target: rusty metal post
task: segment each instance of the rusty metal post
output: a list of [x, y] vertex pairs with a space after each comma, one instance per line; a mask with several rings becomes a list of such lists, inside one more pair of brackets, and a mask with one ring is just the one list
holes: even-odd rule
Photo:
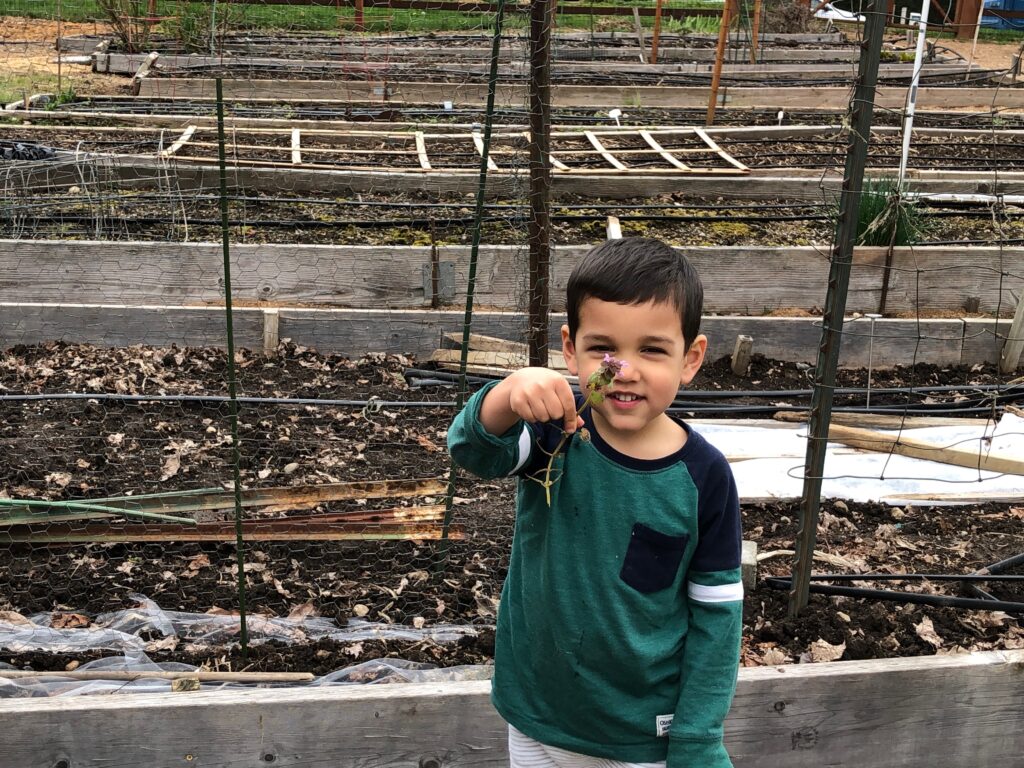
[[868, 0], [863, 12], [866, 18], [857, 79], [848, 115], [848, 143], [841, 197], [838, 229], [832, 254], [810, 413], [800, 524], [797, 538], [789, 605], [790, 616], [797, 616], [807, 604], [820, 507], [820, 500], [829, 428], [854, 246], [857, 234], [858, 212], [868, 150], [880, 56], [886, 21], [886, 0]]
[[529, 362], [530, 366], [548, 366], [548, 333], [550, 250], [550, 224], [549, 215], [551, 174], [550, 167], [550, 95], [551, 29], [554, 0], [532, 0], [530, 16], [530, 84], [529, 205], [531, 217], [528, 226], [529, 257], [528, 278], [529, 301], [528, 306], [528, 342]]

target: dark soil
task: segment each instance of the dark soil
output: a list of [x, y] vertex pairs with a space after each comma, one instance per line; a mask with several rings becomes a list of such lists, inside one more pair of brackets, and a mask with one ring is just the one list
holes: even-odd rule
[[[463, 536], [445, 546], [435, 540], [251, 543], [245, 547], [248, 612], [261, 616], [318, 615], [344, 624], [351, 618], [404, 626], [475, 625], [480, 633], [453, 644], [419, 641], [269, 643], [252, 647], [247, 668], [271, 671], [308, 670], [319, 674], [372, 658], [397, 657], [447, 666], [485, 662], [491, 658], [496, 604], [506, 569], [514, 512], [512, 482], [481, 482], [459, 475], [453, 521]], [[131, 404], [101, 400], [0, 401], [0, 492], [15, 498], [92, 499], [110, 495], [226, 486], [231, 480], [226, 407], [193, 402]], [[149, 543], [52, 546], [5, 543], [0, 538], [0, 609], [28, 616], [56, 611], [55, 625], [88, 626], [98, 614], [132, 607], [132, 594], [144, 594], [166, 610], [222, 613], [238, 610], [236, 552], [232, 544]], [[444, 477], [449, 469], [443, 439], [453, 409], [446, 406], [389, 405], [378, 411], [340, 405], [296, 406], [269, 404], [241, 409], [242, 482], [252, 488], [366, 479]], [[744, 659], [748, 665], [829, 658], [876, 658], [1024, 646], [1020, 624], [1005, 615], [816, 596], [800, 619], [787, 618], [786, 594], [760, 583], [746, 600]], [[819, 531], [818, 550], [842, 557], [846, 565], [816, 564], [822, 571], [964, 573], [1024, 551], [1024, 507], [988, 504], [970, 508], [909, 508], [827, 503]], [[134, 348], [114, 350], [53, 344], [15, 348], [0, 358], [0, 393], [109, 392], [152, 394], [224, 394], [225, 357], [219, 351]], [[409, 360], [375, 355], [355, 362], [285, 345], [275, 360], [239, 352], [241, 390], [246, 396], [290, 396], [364, 400], [372, 395], [395, 402], [450, 401], [451, 390], [409, 390], [400, 374]], [[795, 502], [744, 506], [745, 537], [757, 542], [763, 554], [792, 548], [799, 511]], [[706, 389], [794, 388], [807, 374], [794, 366], [756, 359], [752, 379], [733, 378], [722, 361], [709, 365], [695, 384]], [[220, 669], [241, 668], [239, 647], [191, 641], [149, 652], [156, 661], [182, 661]], [[940, 382], [964, 386], [1000, 380], [992, 370], [919, 368], [875, 373], [875, 383]], [[42, 669], [58, 669], [110, 653], [52, 654], [0, 654], [0, 661]], [[956, 592], [956, 582], [870, 585], [912, 591]], [[788, 574], [792, 557], [778, 554], [761, 563], [761, 576]], [[1012, 585], [998, 590], [1001, 599], [1024, 601], [1024, 590]], [[843, 373], [843, 384], [863, 382], [864, 372]], [[323, 504], [316, 512], [340, 511], [353, 505]]]
[[[695, 200], [679, 193], [648, 199], [598, 204], [593, 200], [562, 196], [552, 208], [552, 242], [557, 245], [588, 244], [605, 237], [608, 215], [618, 217], [625, 236], [651, 236], [679, 246], [831, 246], [834, 234], [831, 200], [771, 200], [754, 204], [720, 199]], [[462, 245], [469, 244], [474, 220], [473, 200], [465, 197], [365, 193], [347, 200], [282, 192], [271, 195], [238, 194], [229, 201], [230, 238], [240, 244]], [[221, 240], [219, 200], [216, 195], [185, 195], [122, 190], [114, 183], [98, 185], [97, 194], [89, 199], [69, 189], [40, 190], [0, 212], [0, 237], [43, 239], [98, 239], [148, 241], [217, 241]], [[1024, 237], [1024, 219], [1012, 208], [930, 206], [922, 208], [920, 244], [966, 241], [1004, 244]], [[526, 244], [528, 212], [524, 199], [488, 202], [482, 224], [482, 243]]]

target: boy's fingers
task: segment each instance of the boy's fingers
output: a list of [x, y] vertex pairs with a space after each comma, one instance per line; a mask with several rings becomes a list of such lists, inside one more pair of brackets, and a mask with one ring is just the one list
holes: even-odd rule
[[559, 397], [564, 419], [564, 432], [571, 434], [583, 423], [576, 411], [576, 407], [575, 398], [572, 391], [567, 382], [563, 382], [565, 386], [559, 388]]

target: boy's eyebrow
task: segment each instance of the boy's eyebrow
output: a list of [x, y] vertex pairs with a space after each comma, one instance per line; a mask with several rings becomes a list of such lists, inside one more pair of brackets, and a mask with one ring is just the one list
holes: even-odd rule
[[[642, 338], [642, 343], [647, 344], [656, 344], [671, 345], [676, 341], [673, 338], [664, 336], [647, 336]], [[612, 338], [608, 335], [587, 333], [583, 337], [584, 343], [607, 342], [611, 342]]]

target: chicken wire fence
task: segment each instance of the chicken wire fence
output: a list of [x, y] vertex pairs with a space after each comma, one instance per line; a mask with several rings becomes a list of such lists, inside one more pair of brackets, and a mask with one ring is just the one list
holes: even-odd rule
[[[537, 220], [530, 182], [530, 15], [504, 10], [496, 69], [490, 69], [496, 7], [469, 12], [372, 5], [305, 6], [237, 3], [26, 4], [12, 11], [55, 23], [43, 33], [64, 52], [54, 71], [52, 50], [29, 62], [29, 78], [5, 84], [5, 100], [30, 118], [2, 125], [2, 245], [9, 270], [0, 305], [0, 427], [1, 555], [7, 575], [5, 649], [67, 651], [101, 647], [166, 652], [234, 644], [382, 642], [462, 644], [493, 623], [512, 531], [511, 485], [450, 478], [444, 435], [458, 401], [466, 302], [473, 297], [471, 375], [490, 375], [528, 360], [531, 299], [537, 288]], [[789, 246], [818, 246], [802, 256], [823, 279], [835, 226], [836, 189], [806, 188], [764, 205], [730, 201], [724, 179], [773, 156], [834, 173], [844, 160], [843, 132], [785, 146], [702, 135], [706, 107], [650, 107], [599, 64], [613, 62], [633, 85], [664, 82], [629, 66], [651, 66], [654, 5], [639, 15], [561, 10], [548, 32], [554, 57], [572, 75], [553, 86], [620, 89], [608, 103], [549, 104], [554, 173], [575, 181], [550, 193], [548, 305], [556, 328], [568, 270], [589, 243], [615, 235], [658, 235], [690, 250], [707, 282], [710, 312], [755, 315], [806, 301], [806, 285], [754, 307], [741, 284], [764, 276], [700, 247], [746, 244], [766, 234]], [[980, 360], [1005, 341], [1019, 277], [1012, 212], [998, 198], [963, 226], [996, 249], [971, 266], [927, 259], [911, 247], [887, 264], [870, 259], [854, 268], [854, 311], [874, 313], [883, 280], [894, 279], [889, 310], [918, 317], [955, 308], [966, 298], [921, 287], [970, 277], [982, 311], [997, 321], [963, 333]], [[869, 329], [860, 321], [843, 331], [847, 347], [913, 366], [920, 350], [954, 346], [951, 328]], [[718, 8], [664, 4], [661, 60], [684, 48], [706, 65], [714, 51]], [[727, 61], [746, 67], [751, 35], [773, 32], [772, 18], [794, 16], [785, 29], [813, 32], [806, 14], [744, 1], [727, 33]], [[997, 110], [974, 115], [990, 133], [955, 157], [968, 164], [979, 146], [998, 156]], [[922, 399], [916, 378], [892, 407], [909, 415]], [[762, 124], [788, 120], [762, 108], [739, 119]], [[716, 332], [720, 357], [736, 336], [727, 324]], [[878, 135], [879, 157], [894, 158], [892, 136]], [[228, 358], [225, 304], [229, 297], [234, 358]], [[706, 179], [699, 195], [682, 191], [690, 176]], [[687, 400], [682, 412], [707, 415], [707, 404]], [[77, 54], [97, 70], [84, 76], [71, 61]], [[673, 180], [648, 192], [644, 174]], [[93, 95], [94, 83], [112, 78], [120, 85]], [[614, 186], [641, 179], [632, 197]], [[592, 193], [631, 198], [609, 206]], [[497, 78], [492, 109], [486, 109], [490, 77]], [[707, 72], [687, 84], [708, 88]]]

